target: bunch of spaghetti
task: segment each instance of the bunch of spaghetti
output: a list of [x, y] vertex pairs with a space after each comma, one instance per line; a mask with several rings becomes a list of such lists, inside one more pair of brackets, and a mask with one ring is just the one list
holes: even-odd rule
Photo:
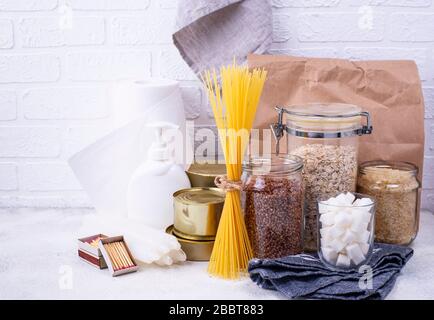
[[[249, 137], [266, 76], [266, 71], [262, 69], [249, 70], [247, 66], [238, 66], [234, 61], [233, 65], [220, 68], [220, 82], [215, 70], [205, 72], [201, 78], [208, 92], [210, 103], [212, 108], [224, 154], [227, 172], [227, 180], [235, 185], [240, 183], [243, 157], [249, 142]], [[226, 197], [208, 269], [209, 274], [229, 279], [235, 279], [247, 271], [247, 265], [253, 254], [248, 237], [241, 206], [239, 188], [227, 189]]]

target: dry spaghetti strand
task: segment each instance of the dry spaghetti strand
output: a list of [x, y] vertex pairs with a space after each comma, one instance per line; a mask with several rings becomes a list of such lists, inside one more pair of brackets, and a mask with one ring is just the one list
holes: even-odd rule
[[[220, 69], [220, 83], [215, 70], [205, 72], [201, 78], [206, 88], [219, 132], [219, 136], [223, 149], [226, 164], [228, 179], [234, 181], [240, 181], [242, 170], [242, 161], [248, 144], [249, 136], [253, 123], [266, 76], [266, 71], [262, 69], [249, 70], [247, 66], [239, 66], [235, 63]], [[240, 194], [239, 190], [232, 190], [227, 192], [222, 214], [216, 237], [213, 251], [209, 263], [208, 272], [213, 275], [228, 279], [235, 279], [247, 272], [248, 262], [253, 255], [241, 209]]]

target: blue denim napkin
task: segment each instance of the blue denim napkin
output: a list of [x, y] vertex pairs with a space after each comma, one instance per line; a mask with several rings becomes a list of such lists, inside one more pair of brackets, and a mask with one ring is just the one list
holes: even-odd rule
[[330, 270], [320, 261], [317, 255], [303, 254], [274, 259], [254, 259], [250, 261], [248, 269], [251, 279], [259, 286], [265, 289], [278, 290], [289, 298], [328, 299], [353, 300], [372, 299], [384, 299], [392, 289], [400, 271], [413, 254], [413, 249], [402, 246], [383, 244], [375, 244], [372, 256], [368, 263], [359, 270]]

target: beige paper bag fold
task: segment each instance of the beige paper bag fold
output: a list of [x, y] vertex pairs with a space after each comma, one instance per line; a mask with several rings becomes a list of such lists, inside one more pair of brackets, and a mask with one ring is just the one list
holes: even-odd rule
[[[353, 61], [342, 59], [311, 58], [284, 56], [258, 55], [249, 55], [248, 62], [250, 67], [265, 67], [268, 71], [267, 79], [258, 109], [254, 128], [268, 128], [270, 124], [276, 122], [277, 114], [273, 107], [317, 102], [328, 103], [337, 102], [354, 104], [360, 106], [365, 111], [370, 112], [373, 122], [374, 133], [360, 138], [359, 162], [377, 159], [407, 161], [414, 163], [420, 168], [419, 178], [421, 182], [424, 153], [424, 104], [420, 80], [416, 64], [412, 61]], [[282, 140], [281, 147], [285, 147]]]

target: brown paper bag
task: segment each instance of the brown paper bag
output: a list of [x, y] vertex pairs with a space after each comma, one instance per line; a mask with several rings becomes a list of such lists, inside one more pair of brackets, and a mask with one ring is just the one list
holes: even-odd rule
[[[378, 159], [385, 160], [408, 161], [416, 164], [419, 168], [419, 182], [422, 175], [424, 147], [424, 105], [420, 80], [416, 64], [412, 61], [352, 61], [340, 59], [306, 58], [302, 57], [259, 55], [249, 55], [248, 60], [249, 67], [264, 67], [269, 71], [257, 113], [254, 128], [269, 128], [269, 124], [277, 122], [277, 113], [274, 109], [275, 106], [286, 106], [316, 102], [327, 103], [337, 102], [355, 104], [371, 114], [373, 129], [373, 134], [360, 137], [359, 162]], [[285, 147], [282, 140], [281, 147]]]

